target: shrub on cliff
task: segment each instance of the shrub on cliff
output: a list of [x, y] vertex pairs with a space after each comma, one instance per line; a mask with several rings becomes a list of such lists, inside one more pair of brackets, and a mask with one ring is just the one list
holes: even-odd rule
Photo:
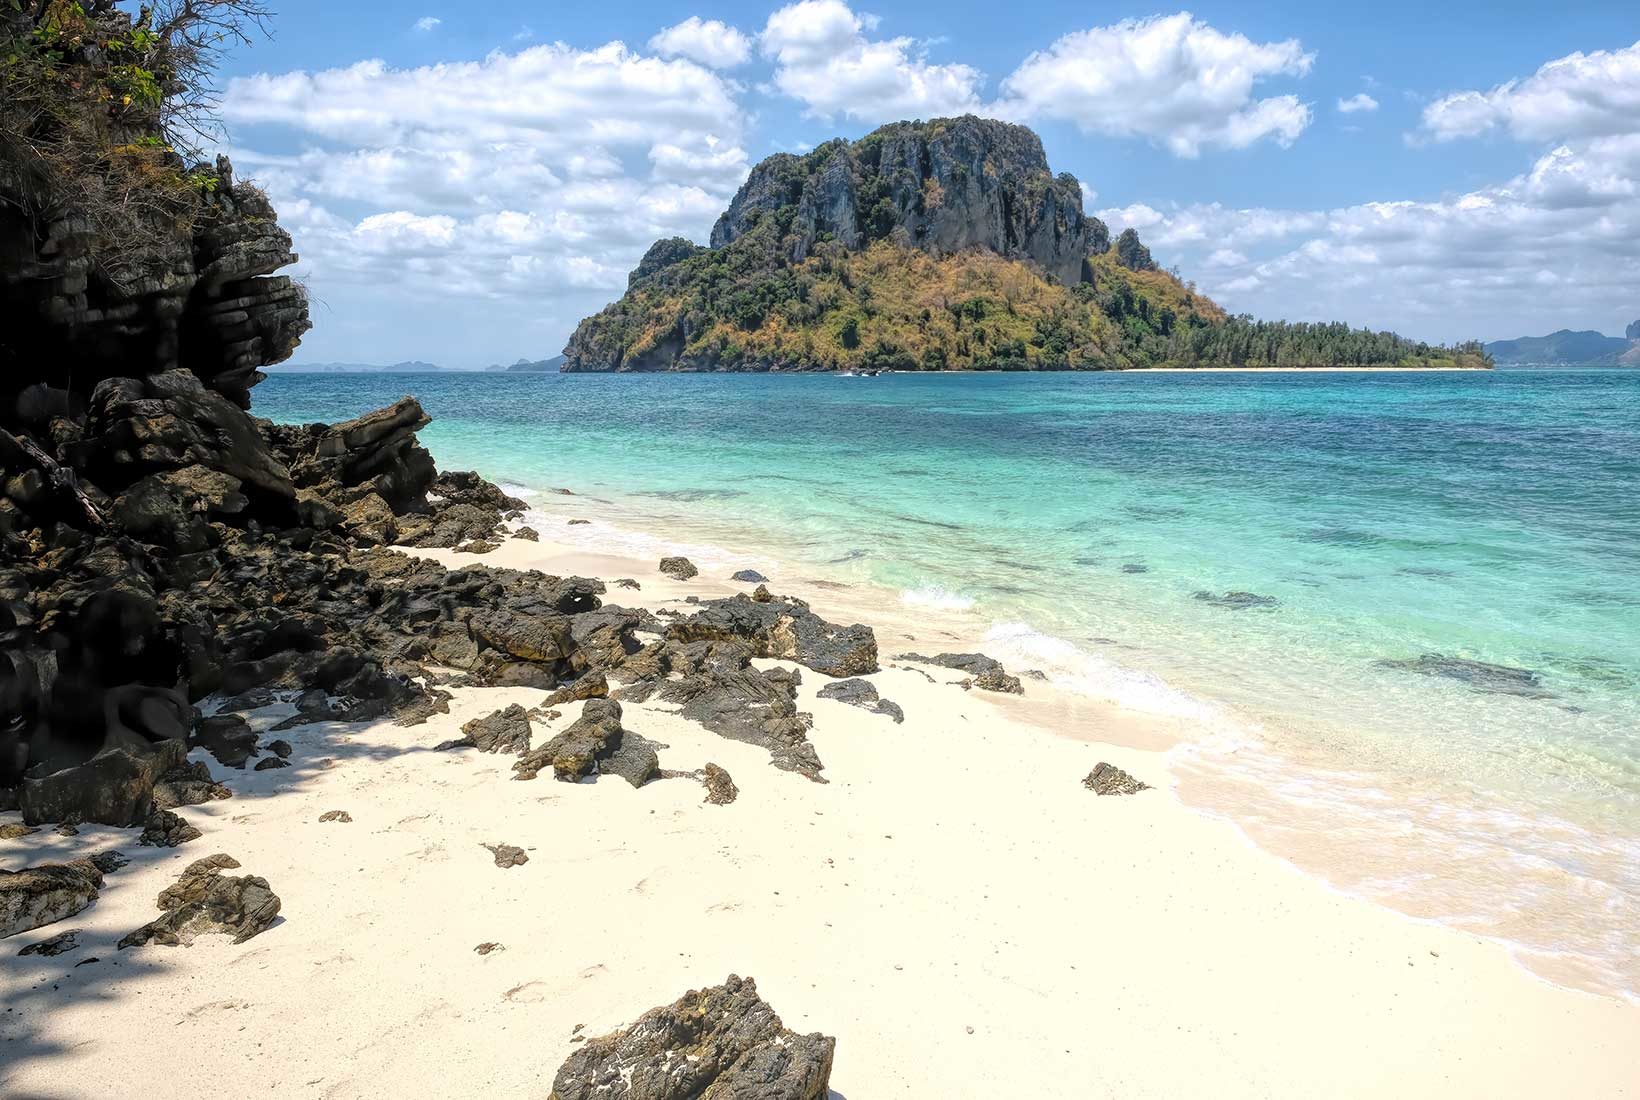
[[200, 197], [216, 190], [220, 182], [214, 169], [188, 163], [184, 154], [199, 155], [193, 140], [209, 133], [215, 97], [212, 78], [221, 47], [246, 40], [266, 15], [256, 0], [164, 0], [133, 15], [107, 0], [0, 0], [0, 217], [8, 205], [36, 223], [67, 214], [84, 219], [98, 275], [123, 286], [168, 263], [169, 242], [185, 234], [201, 207]]

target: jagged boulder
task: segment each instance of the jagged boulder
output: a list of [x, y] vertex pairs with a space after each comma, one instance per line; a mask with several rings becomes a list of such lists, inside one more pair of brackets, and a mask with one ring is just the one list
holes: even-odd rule
[[620, 676], [635, 680], [619, 690], [620, 697], [639, 703], [651, 698], [679, 706], [681, 716], [725, 737], [764, 748], [771, 753], [771, 764], [821, 783], [823, 766], [808, 736], [813, 717], [797, 709], [795, 700], [801, 674], [782, 669], [760, 670], [752, 665], [753, 650], [745, 643], [712, 641], [685, 643], [665, 641], [641, 651], [619, 668]]
[[850, 248], [898, 228], [914, 246], [939, 254], [979, 247], [1011, 258], [1029, 259], [1067, 285], [1080, 281], [1084, 257], [1109, 247], [1108, 229], [1084, 213], [1081, 187], [1073, 176], [1051, 174], [1039, 137], [1026, 127], [970, 116], [885, 125], [858, 142], [832, 141], [803, 158], [780, 153], [758, 164], [712, 229], [711, 247], [723, 248], [753, 229], [766, 216], [795, 204], [790, 256], [801, 261], [821, 238], [830, 237]]
[[1121, 769], [1106, 762], [1099, 762], [1095, 767], [1082, 781], [1084, 787], [1100, 796], [1131, 795], [1150, 788], [1148, 784], [1143, 783]]
[[232, 790], [214, 779], [205, 763], [185, 761], [160, 776], [153, 788], [153, 805], [159, 809], [174, 809], [180, 806], [198, 805], [232, 797]]
[[462, 726], [462, 732], [467, 742], [483, 752], [522, 754], [530, 749], [531, 729], [526, 710], [521, 705], [512, 704], [485, 717], [472, 720]]
[[897, 724], [904, 722], [903, 709], [891, 701], [881, 698], [875, 686], [868, 681], [855, 678], [828, 683], [818, 691], [817, 697], [838, 701], [889, 717]]
[[146, 823], [153, 805], [155, 784], [161, 776], [177, 768], [186, 758], [186, 745], [180, 740], [167, 739], [144, 746], [118, 745], [102, 751], [83, 764], [47, 774], [25, 777], [17, 796], [25, 823], [34, 824], [62, 821], [93, 822], [122, 827]]
[[149, 944], [190, 946], [200, 934], [218, 933], [231, 936], [235, 944], [242, 943], [268, 929], [279, 915], [280, 899], [270, 890], [266, 879], [254, 876], [227, 876], [221, 872], [241, 866], [234, 858], [220, 853], [196, 861], [157, 897], [157, 905], [164, 914], [119, 940], [119, 949]]
[[799, 1035], [787, 1029], [771, 1007], [759, 997], [754, 980], [731, 975], [723, 985], [688, 993], [672, 1004], [647, 1011], [628, 1029], [590, 1040], [566, 1059], [554, 1078], [550, 1100], [692, 1100], [709, 1097], [738, 1100], [825, 1100], [837, 1041], [818, 1033]]
[[1023, 687], [1018, 677], [1008, 674], [1002, 664], [991, 657], [978, 653], [943, 653], [933, 657], [927, 657], [914, 652], [900, 655], [901, 660], [915, 661], [966, 672], [972, 678], [963, 682], [962, 687], [973, 687], [1000, 693], [1023, 694]]
[[0, 869], [0, 938], [52, 923], [82, 910], [96, 898], [103, 883], [103, 870], [91, 860], [76, 860], [66, 864], [45, 864], [15, 872]]
[[584, 704], [581, 718], [541, 747], [524, 753], [514, 765], [515, 779], [530, 780], [550, 767], [558, 780], [573, 782], [603, 774], [617, 774], [637, 788], [659, 774], [657, 744], [622, 728], [622, 706], [611, 698], [593, 698]]
[[236, 479], [242, 488], [285, 501], [294, 501], [295, 489], [289, 470], [273, 453], [254, 421], [238, 406], [205, 386], [194, 374], [183, 370], [171, 370], [142, 378], [112, 377], [100, 382], [90, 397], [86, 429], [86, 464], [97, 483], [108, 489], [127, 486], [147, 474], [199, 467]]
[[696, 615], [673, 622], [666, 632], [669, 639], [685, 642], [705, 640], [741, 641], [751, 647], [754, 656], [792, 660], [824, 675], [840, 678], [868, 674], [878, 670], [876, 639], [870, 627], [859, 624], [844, 627], [832, 624], [812, 612], [806, 603], [790, 596], [762, 601], [743, 595], [702, 602]]

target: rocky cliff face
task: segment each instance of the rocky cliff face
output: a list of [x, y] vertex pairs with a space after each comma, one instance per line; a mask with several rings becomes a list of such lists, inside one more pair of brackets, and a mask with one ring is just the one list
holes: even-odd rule
[[[1106, 225], [1083, 212], [1082, 188], [1073, 176], [1051, 174], [1039, 137], [1023, 126], [967, 116], [884, 126], [858, 141], [834, 140], [802, 156], [778, 154], [757, 165], [712, 229], [709, 249], [675, 237], [653, 245], [630, 276], [626, 296], [580, 324], [565, 349], [564, 371], [1094, 368], [1123, 362], [1122, 336], [1090, 307], [1092, 285], [1120, 268], [1140, 274], [1154, 268], [1135, 235], [1117, 258]], [[1122, 292], [1118, 276], [1111, 291], [1124, 302], [1155, 297], [1156, 317], [1189, 315], [1196, 309], [1191, 291], [1148, 284]]]
[[190, 223], [173, 233], [158, 232], [139, 269], [114, 275], [97, 262], [106, 247], [85, 217], [71, 206], [33, 219], [17, 212], [26, 207], [0, 183], [0, 274], [0, 307], [11, 322], [0, 336], [0, 363], [7, 363], [0, 399], [14, 399], [19, 391], [35, 383], [85, 395], [103, 378], [183, 368], [241, 408], [249, 406], [249, 388], [262, 379], [259, 368], [288, 358], [311, 326], [305, 294], [289, 277], [272, 274], [298, 259], [267, 198], [256, 187], [235, 181], [228, 159], [218, 158], [212, 189], [198, 193], [198, 209]]
[[780, 154], [759, 163], [712, 230], [711, 246], [719, 249], [744, 236], [765, 217], [793, 210], [786, 238], [789, 259], [795, 263], [809, 256], [818, 240], [833, 239], [854, 250], [874, 239], [889, 237], [937, 256], [977, 247], [1007, 258], [1028, 260], [1066, 285], [1082, 281], [1085, 257], [1109, 248], [1109, 233], [1101, 221], [1083, 214], [1081, 186], [1071, 174], [1051, 174], [1039, 137], [1025, 127], [971, 116], [891, 124], [854, 143], [837, 139], [802, 157]]

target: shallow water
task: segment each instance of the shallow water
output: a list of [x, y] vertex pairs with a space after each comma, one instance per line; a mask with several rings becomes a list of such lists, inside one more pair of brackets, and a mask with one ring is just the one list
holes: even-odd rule
[[1354, 890], [1518, 944], [1545, 971], [1592, 988], [1637, 991], [1640, 983], [1640, 657], [1640, 371], [1503, 371], [1483, 373], [762, 376], [277, 375], [256, 390], [256, 413], [280, 420], [335, 420], [414, 392], [436, 420], [422, 435], [441, 463], [535, 490], [564, 486], [607, 501], [609, 518], [683, 542], [763, 547], [828, 579], [887, 585], [911, 605], [968, 612], [990, 624], [988, 646], [1092, 694], [1191, 719], [1207, 734], [1176, 754], [1186, 797], [1234, 816], [1258, 840]]

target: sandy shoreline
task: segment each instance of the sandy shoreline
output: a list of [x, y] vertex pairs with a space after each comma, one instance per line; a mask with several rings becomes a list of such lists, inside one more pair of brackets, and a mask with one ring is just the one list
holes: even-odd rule
[[[718, 737], [654, 704], [628, 704], [624, 725], [664, 744], [663, 768], [727, 767], [742, 793], [732, 806], [706, 806], [695, 782], [512, 782], [509, 757], [428, 751], [473, 717], [545, 696], [530, 689], [458, 689], [451, 713], [419, 726], [315, 724], [288, 731], [293, 768], [237, 773], [196, 752], [237, 792], [233, 799], [180, 810], [205, 836], [177, 850], [137, 848], [129, 831], [86, 826], [72, 839], [49, 831], [0, 844], [6, 868], [118, 846], [134, 859], [83, 913], [0, 946], [0, 1094], [11, 1096], [218, 1095], [545, 1095], [578, 1025], [599, 1035], [690, 989], [749, 974], [789, 1027], [838, 1037], [833, 1096], [1449, 1096], [1630, 1095], [1640, 1077], [1640, 1006], [1551, 986], [1522, 970], [1500, 946], [1340, 895], [1248, 843], [1232, 825], [1189, 810], [1175, 798], [1164, 750], [1186, 731], [1029, 681], [1023, 699], [960, 690], [946, 670], [891, 667], [895, 653], [956, 648], [961, 639], [938, 612], [869, 606], [872, 596], [776, 577], [776, 590], [803, 596], [834, 622], [857, 616], [875, 628], [886, 669], [870, 679], [906, 712], [904, 724], [814, 696], [826, 678], [805, 670], [799, 695], [828, 784], [771, 768], [765, 751]], [[113, 949], [116, 939], [153, 916], [153, 896], [191, 861], [219, 850], [233, 855], [284, 899], [281, 923], [242, 947], [208, 936], [191, 948]], [[658, 608], [739, 590], [711, 569], [692, 582], [669, 581], [646, 560], [513, 539], [482, 559], [436, 550], [439, 560], [641, 580], [642, 592], [611, 591], [609, 601]], [[1078, 780], [1105, 759], [1159, 788], [1130, 798], [1094, 798]], [[18, 948], [68, 928], [83, 929], [78, 952], [17, 958]], [[531, 862], [499, 870], [483, 843], [522, 845]], [[539, 744], [580, 713], [576, 705], [534, 734]], [[291, 712], [283, 703], [252, 716], [263, 727]], [[348, 810], [352, 823], [319, 823], [330, 809]]]

